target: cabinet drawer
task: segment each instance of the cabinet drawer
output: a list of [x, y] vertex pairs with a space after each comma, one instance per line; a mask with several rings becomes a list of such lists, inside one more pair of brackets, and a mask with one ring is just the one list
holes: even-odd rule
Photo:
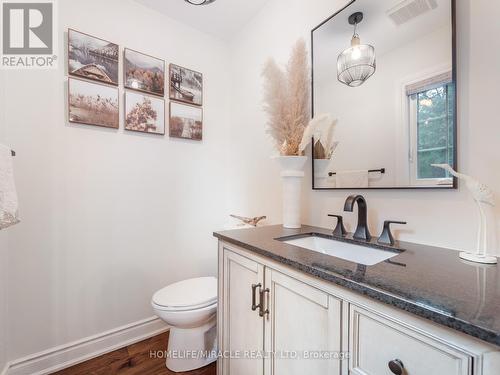
[[405, 369], [403, 375], [472, 375], [472, 358], [467, 354], [436, 340], [430, 335], [413, 330], [396, 322], [351, 304], [350, 309], [350, 331], [349, 335], [350, 367], [350, 374], [369, 375], [381, 375], [397, 373], [390, 370], [389, 363], [395, 360], [400, 360]]

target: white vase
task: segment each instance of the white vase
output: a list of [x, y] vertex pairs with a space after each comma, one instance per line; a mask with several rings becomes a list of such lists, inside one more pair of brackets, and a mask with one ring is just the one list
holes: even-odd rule
[[328, 186], [328, 184], [330, 177], [328, 173], [332, 171], [330, 169], [331, 159], [314, 159], [314, 168], [315, 186], [320, 188], [333, 187], [335, 186]]
[[305, 174], [304, 172], [304, 168], [308, 159], [306, 156], [280, 156], [276, 158], [280, 164], [283, 189], [283, 225], [285, 228], [296, 229], [301, 228], [301, 198], [302, 182]]

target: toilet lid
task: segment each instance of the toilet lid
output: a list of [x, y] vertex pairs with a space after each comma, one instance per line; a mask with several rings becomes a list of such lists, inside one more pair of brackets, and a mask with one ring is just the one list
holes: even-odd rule
[[152, 299], [153, 303], [159, 306], [175, 308], [179, 308], [194, 307], [199, 308], [207, 306], [217, 301], [217, 279], [214, 277], [204, 277], [200, 278], [189, 279], [172, 284], [162, 289], [155, 293]]

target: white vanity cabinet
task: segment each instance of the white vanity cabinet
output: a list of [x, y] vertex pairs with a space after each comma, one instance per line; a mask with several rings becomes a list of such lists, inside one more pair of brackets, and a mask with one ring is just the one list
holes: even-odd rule
[[[218, 319], [219, 351], [224, 354], [218, 362], [218, 375], [388, 375], [401, 373], [405, 375], [500, 375], [500, 359], [498, 348], [473, 338], [365, 297], [329, 282], [316, 278], [239, 247], [219, 241], [219, 302]], [[346, 358], [341, 360], [337, 357], [345, 352]]]
[[[219, 314], [219, 343], [221, 349], [231, 357], [220, 360], [219, 373], [245, 375], [274, 374], [301, 375], [308, 373], [317, 374], [339, 374], [339, 361], [323, 359], [318, 360], [295, 358], [292, 354], [310, 350], [311, 358], [315, 351], [339, 352], [341, 339], [341, 301], [324, 292], [292, 278], [232, 251], [224, 251], [222, 256], [223, 260], [223, 275], [219, 275], [222, 285], [222, 308]], [[277, 354], [267, 356], [265, 352]], [[305, 322], [314, 322], [314, 324], [305, 324]], [[263, 306], [256, 306], [260, 301]]]

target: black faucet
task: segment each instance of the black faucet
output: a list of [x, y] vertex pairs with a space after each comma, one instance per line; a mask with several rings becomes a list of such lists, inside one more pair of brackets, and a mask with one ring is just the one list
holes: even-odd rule
[[336, 215], [330, 214], [327, 216], [337, 218], [337, 224], [335, 228], [332, 233], [334, 236], [343, 237], [347, 235], [347, 231], [343, 224], [343, 219], [341, 215]]
[[391, 231], [390, 226], [392, 224], [400, 224], [404, 225], [408, 223], [401, 221], [384, 221], [384, 226], [382, 234], [380, 236], [377, 241], [378, 243], [393, 246], [395, 243], [395, 241]]
[[370, 241], [371, 237], [367, 224], [367, 206], [365, 198], [361, 195], [352, 195], [347, 198], [344, 207], [344, 211], [353, 212], [354, 206], [357, 201], [358, 207], [358, 221], [356, 230], [353, 236], [353, 238], [361, 240]]

